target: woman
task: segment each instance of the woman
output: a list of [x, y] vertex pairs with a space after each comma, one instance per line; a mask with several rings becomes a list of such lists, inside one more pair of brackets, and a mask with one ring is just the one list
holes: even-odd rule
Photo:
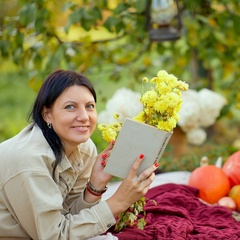
[[[107, 189], [107, 183], [114, 177], [102, 171], [115, 142], [112, 142], [101, 154], [97, 155], [96, 147], [90, 138], [96, 126], [97, 121], [96, 102], [96, 96], [93, 86], [87, 78], [77, 73], [70, 71], [58, 70], [50, 75], [43, 84], [37, 96], [30, 116], [33, 122], [12, 138], [0, 144], [0, 238], [9, 239], [52, 239], [86, 239], [104, 234], [115, 222], [115, 217], [125, 210], [147, 192], [155, 177], [154, 172], [158, 166], [153, 165], [138, 176], [136, 172], [145, 156], [140, 152], [127, 177], [121, 184], [114, 195], [105, 201], [101, 201], [101, 196]], [[105, 239], [116, 239], [108, 234]]]

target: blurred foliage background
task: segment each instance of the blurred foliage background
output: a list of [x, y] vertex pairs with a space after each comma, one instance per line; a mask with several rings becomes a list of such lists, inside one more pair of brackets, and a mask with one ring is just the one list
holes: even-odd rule
[[[106, 102], [119, 87], [127, 87], [138, 92], [141, 88], [141, 81], [144, 76], [151, 77], [155, 76], [159, 69], [163, 69], [189, 83], [191, 89], [198, 90], [204, 88], [208, 88], [225, 96], [228, 102], [216, 124], [208, 129], [208, 139], [201, 147], [196, 147], [185, 144], [184, 135], [176, 144], [182, 146], [180, 153], [173, 154], [175, 145], [169, 145], [160, 165], [164, 171], [177, 170], [191, 170], [197, 166], [202, 155], [206, 155], [214, 162], [219, 155], [224, 159], [239, 147], [239, 119], [240, 93], [240, 48], [239, 44], [240, 27], [240, 0], [179, 0], [180, 12], [182, 24], [181, 33], [181, 38], [175, 41], [154, 42], [149, 39], [147, 25], [147, 10], [152, 1], [146, 0], [69, 0], [0, 0], [0, 131], [0, 142], [18, 133], [27, 123], [26, 116], [37, 91], [48, 74], [57, 69], [70, 69], [84, 73], [94, 83], [98, 96], [98, 111], [104, 109]], [[96, 129], [93, 138], [100, 152], [106, 144], [102, 142], [100, 133]]]

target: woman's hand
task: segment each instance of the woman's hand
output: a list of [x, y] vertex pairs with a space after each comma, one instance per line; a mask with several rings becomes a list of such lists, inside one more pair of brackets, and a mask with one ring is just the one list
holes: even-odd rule
[[137, 172], [145, 156], [141, 154], [136, 160], [132, 166], [127, 177], [121, 184], [113, 196], [107, 200], [107, 202], [114, 216], [118, 216], [121, 212], [125, 211], [129, 206], [137, 201], [143, 196], [146, 194], [149, 188], [155, 177], [155, 175], [154, 171], [158, 168], [158, 164], [157, 163], [153, 165], [144, 171], [138, 176], [137, 177]]
[[107, 184], [113, 177], [112, 175], [108, 174], [103, 171], [105, 166], [106, 166], [107, 161], [112, 149], [113, 149], [115, 142], [116, 141], [111, 141], [104, 151], [102, 151], [97, 157], [94, 165], [92, 171], [90, 178], [92, 184], [98, 189], [103, 189]]

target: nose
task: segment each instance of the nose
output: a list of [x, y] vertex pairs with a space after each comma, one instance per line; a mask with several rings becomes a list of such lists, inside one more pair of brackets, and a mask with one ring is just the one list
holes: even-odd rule
[[83, 122], [87, 121], [88, 119], [89, 121], [89, 117], [88, 113], [85, 108], [81, 108], [77, 113], [77, 120]]

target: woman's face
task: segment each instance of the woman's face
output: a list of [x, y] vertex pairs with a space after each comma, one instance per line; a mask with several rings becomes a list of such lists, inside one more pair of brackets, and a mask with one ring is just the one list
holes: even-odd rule
[[92, 134], [96, 126], [97, 121], [97, 117], [96, 104], [94, 98], [92, 94], [87, 87], [83, 86], [74, 85], [66, 89], [56, 100], [50, 108], [43, 108], [43, 116], [45, 121], [52, 123], [53, 128], [56, 133], [62, 141], [65, 153], [67, 155], [71, 154], [71, 152], [75, 150], [78, 144], [82, 143], [88, 140]]

